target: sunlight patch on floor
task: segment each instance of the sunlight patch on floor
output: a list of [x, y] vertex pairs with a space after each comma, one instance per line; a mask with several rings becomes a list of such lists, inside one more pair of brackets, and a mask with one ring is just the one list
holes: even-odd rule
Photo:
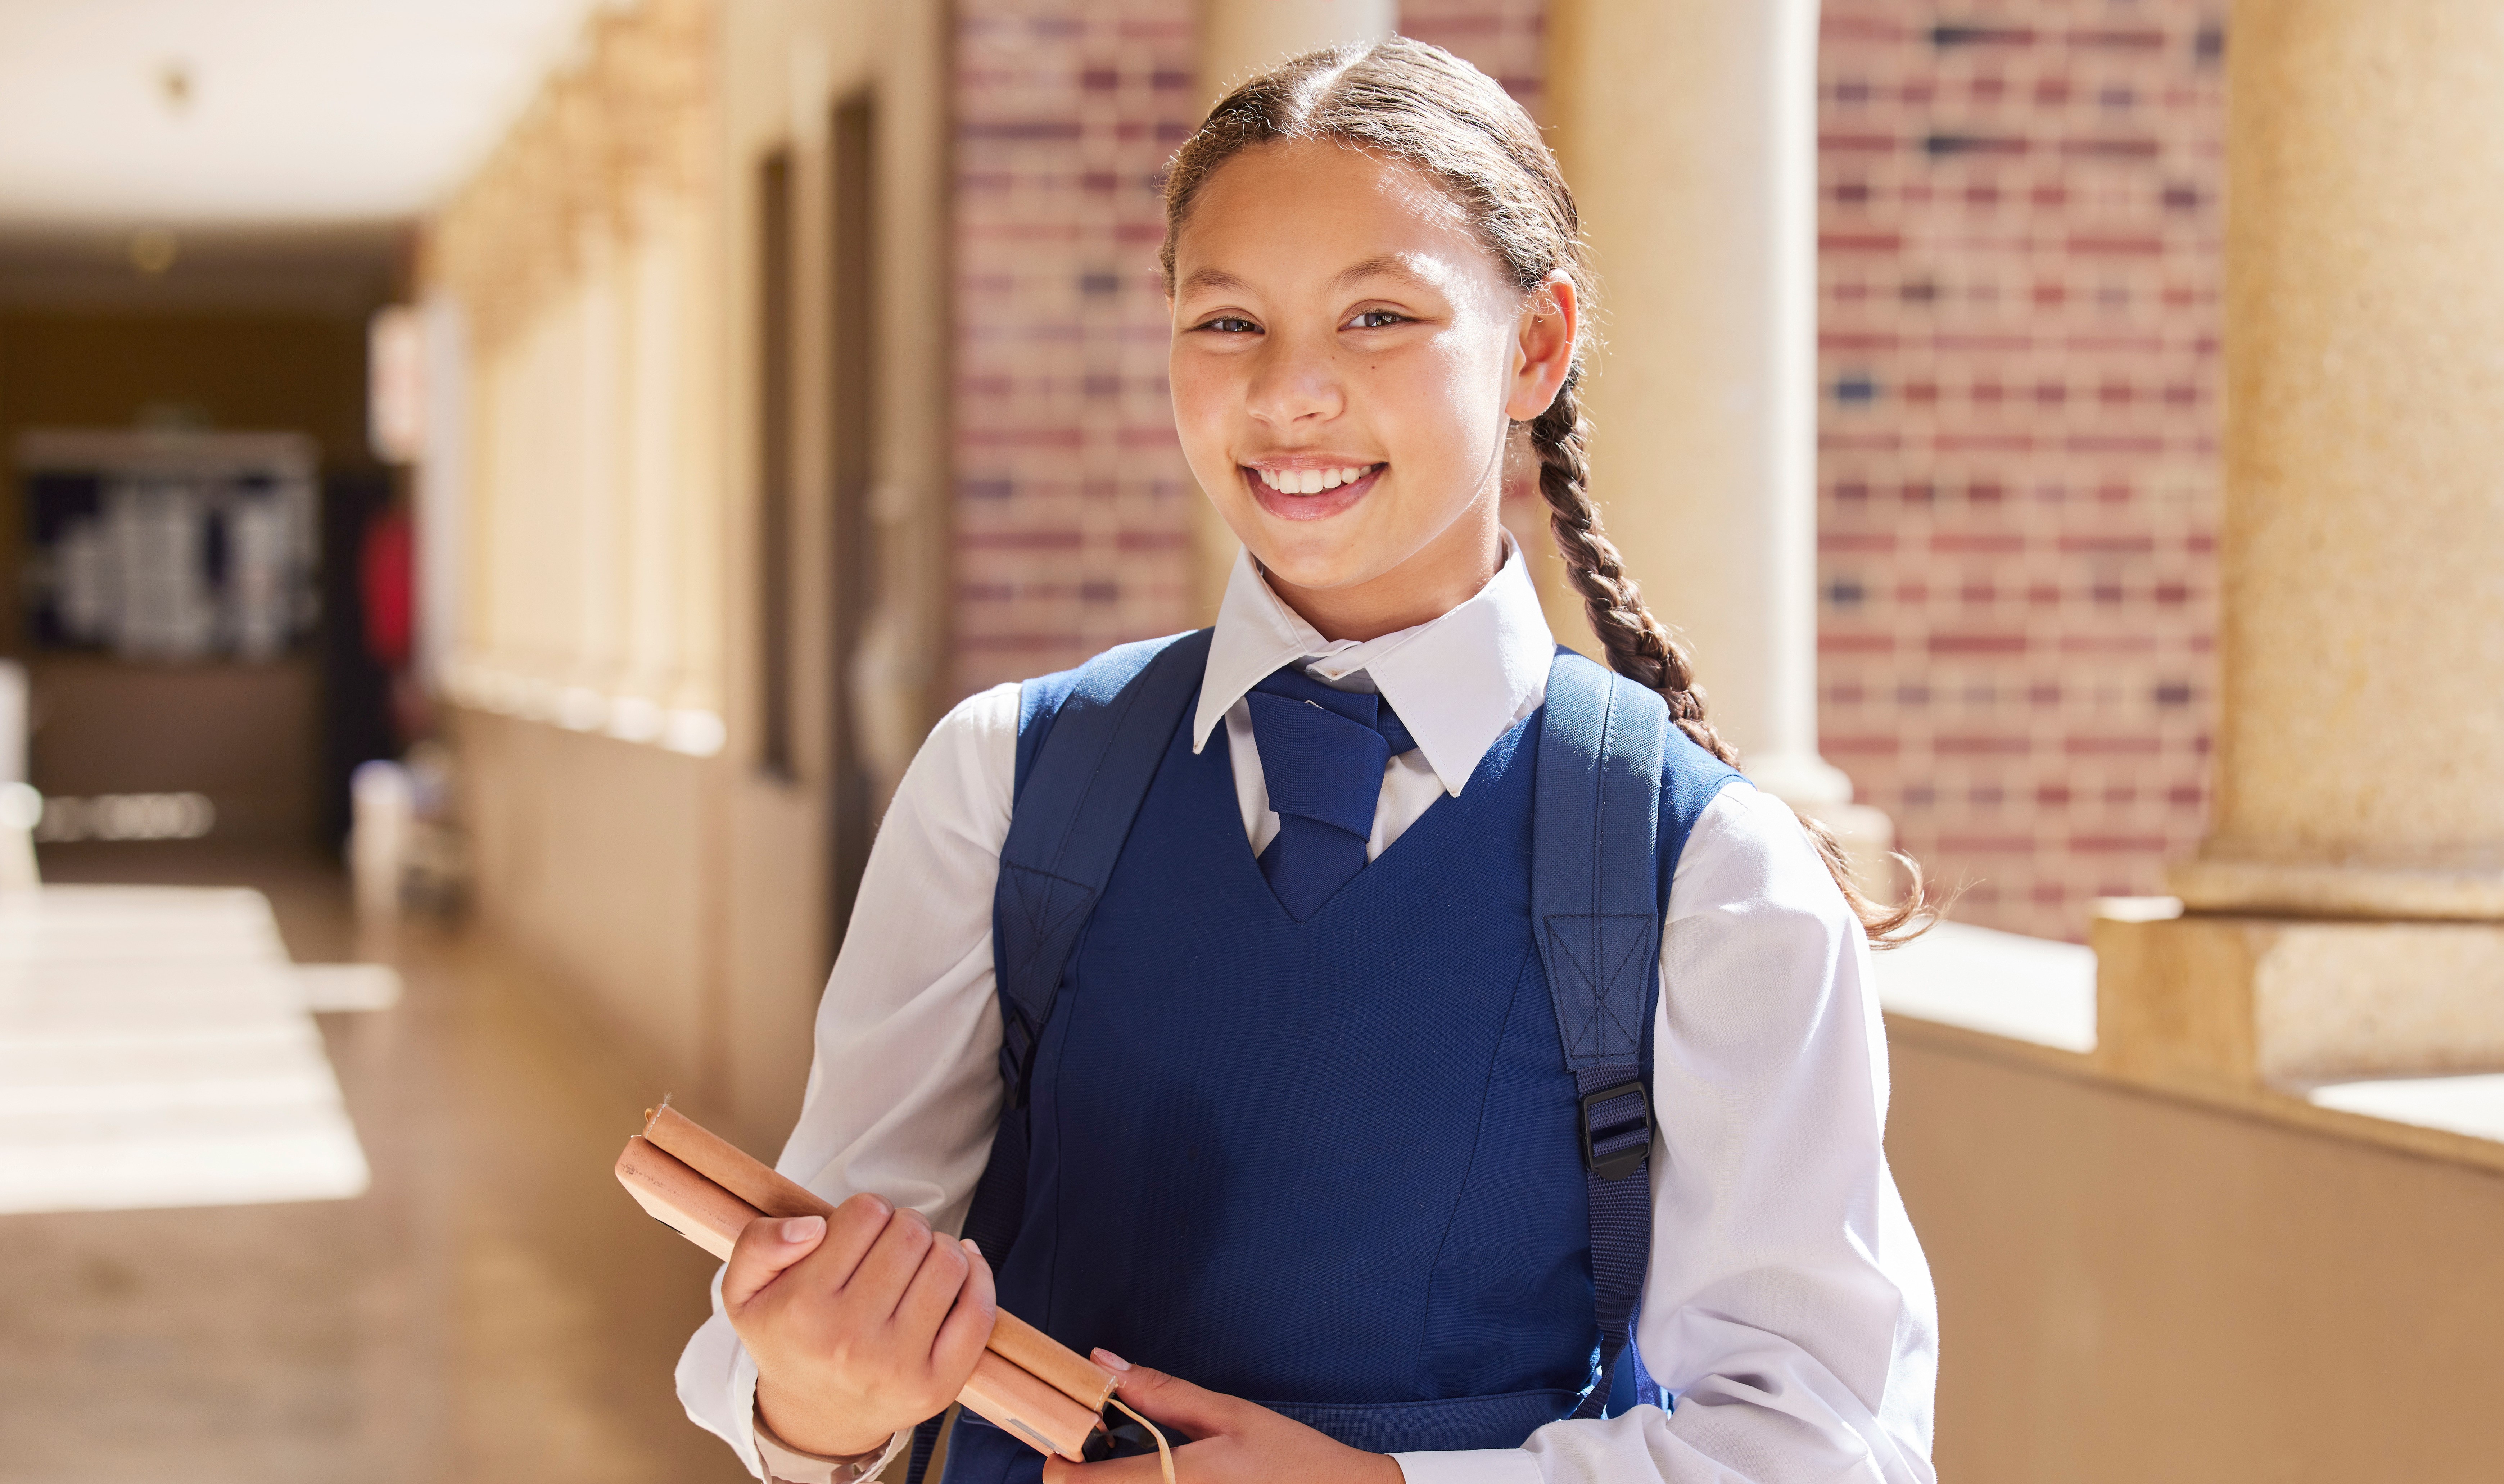
[[[265, 898], [249, 889], [54, 885], [0, 897], [0, 1212], [130, 1209], [344, 1198], [364, 1193], [369, 1173], [307, 1002], [320, 1003], [289, 960]], [[354, 983], [363, 999], [381, 998], [385, 985]]]

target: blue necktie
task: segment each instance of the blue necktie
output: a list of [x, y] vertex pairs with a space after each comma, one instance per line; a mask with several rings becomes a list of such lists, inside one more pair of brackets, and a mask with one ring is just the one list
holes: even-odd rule
[[1306, 920], [1367, 865], [1367, 851], [1387, 760], [1416, 745], [1388, 704], [1375, 694], [1336, 690], [1290, 665], [1265, 678], [1246, 696], [1270, 806], [1280, 816], [1280, 831], [1258, 860], [1280, 904], [1298, 923]]

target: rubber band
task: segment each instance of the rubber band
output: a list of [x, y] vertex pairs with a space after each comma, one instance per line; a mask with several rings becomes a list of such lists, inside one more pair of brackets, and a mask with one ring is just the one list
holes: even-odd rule
[[1165, 1435], [1153, 1423], [1122, 1402], [1117, 1394], [1108, 1396], [1106, 1402], [1141, 1425], [1155, 1440], [1158, 1448], [1165, 1484], [1176, 1484], [1176, 1476], [1170, 1448]]

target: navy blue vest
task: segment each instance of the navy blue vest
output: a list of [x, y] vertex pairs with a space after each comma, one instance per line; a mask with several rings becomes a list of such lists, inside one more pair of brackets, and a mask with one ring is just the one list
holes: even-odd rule
[[[1531, 829], [1544, 711], [1496, 741], [1460, 795], [1442, 798], [1309, 920], [1297, 924], [1271, 896], [1244, 835], [1224, 736], [1195, 754], [1185, 705], [1074, 949], [1026, 1069], [1023, 1150], [1024, 1193], [999, 1284], [1000, 1303], [1083, 1353], [1093, 1345], [1278, 1410], [1372, 1452], [1514, 1447], [1538, 1427], [1574, 1412], [1594, 1372], [1594, 1281], [1581, 1087], [1567, 1060], [1533, 919]], [[1678, 844], [1710, 794], [1734, 775], [1671, 732], [1656, 882], [1646, 883], [1655, 931]], [[1029, 1447], [965, 1415], [950, 1444], [949, 1484], [1035, 1480], [1042, 1461]], [[1042, 741], [1060, 688], [1043, 681], [1024, 730]]]

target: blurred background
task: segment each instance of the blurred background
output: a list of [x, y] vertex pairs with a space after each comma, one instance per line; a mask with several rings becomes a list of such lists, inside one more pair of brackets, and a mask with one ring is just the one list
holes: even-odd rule
[[[761, 1154], [780, 1147], [809, 1069], [809, 1026], [883, 806], [932, 720], [969, 692], [1209, 619], [1230, 554], [1171, 432], [1158, 249], [1163, 164], [1226, 83], [1295, 50], [1400, 30], [1476, 62], [1541, 120], [1578, 190], [1606, 294], [1593, 388], [1595, 493], [1655, 607], [1691, 637], [1717, 718], [1759, 782], [1833, 825], [1876, 887], [1901, 884], [1891, 847], [1963, 891], [1949, 925], [1880, 963], [1895, 1082], [1890, 1152], [1941, 1291], [1940, 1472], [1969, 1480], [2496, 1478], [2487, 1411], [2504, 1361], [2504, 403], [2502, 12], [2479, 0], [0, 0], [0, 1480], [733, 1480], [737, 1461], [678, 1414], [669, 1366], [707, 1304], [708, 1260], [634, 1211], [607, 1165], [662, 1092]], [[1506, 501], [1565, 641], [1589, 646], [1526, 481]]]

